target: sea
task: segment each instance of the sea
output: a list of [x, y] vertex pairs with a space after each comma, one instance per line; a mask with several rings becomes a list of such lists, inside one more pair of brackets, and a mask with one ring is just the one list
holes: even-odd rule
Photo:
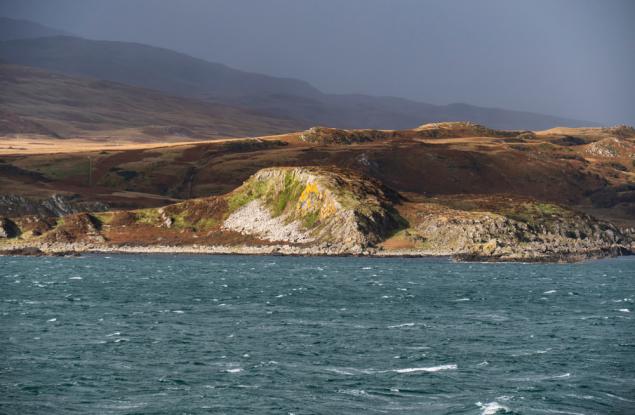
[[546, 414], [635, 414], [635, 259], [628, 257], [571, 264], [456, 263], [446, 258], [401, 258], [145, 255], [89, 255], [78, 257], [0, 257], [0, 413], [5, 414]]

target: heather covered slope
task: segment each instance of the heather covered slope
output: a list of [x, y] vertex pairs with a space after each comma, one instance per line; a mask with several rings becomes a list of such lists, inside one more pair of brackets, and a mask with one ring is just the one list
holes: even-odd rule
[[[625, 126], [590, 129], [563, 129], [543, 131], [504, 131], [464, 122], [426, 124], [412, 130], [346, 130], [316, 127], [299, 133], [223, 142], [206, 142], [122, 150], [116, 148], [55, 154], [3, 155], [0, 162], [0, 184], [8, 196], [0, 199], [0, 212], [4, 212], [4, 249], [28, 247], [51, 251], [119, 250], [129, 252], [263, 253], [309, 254], [446, 255], [482, 260], [561, 261], [631, 253], [635, 222], [635, 130]], [[31, 213], [47, 211], [39, 205], [49, 204], [53, 193], [69, 213], [98, 208], [103, 212], [62, 214], [61, 218]], [[30, 208], [21, 213], [20, 203]]]
[[169, 199], [186, 199], [228, 193], [238, 187], [251, 175], [263, 168], [275, 166], [316, 166], [345, 168], [375, 179], [401, 193], [427, 196], [508, 195], [575, 207], [624, 226], [635, 226], [635, 166], [633, 162], [635, 134], [630, 127], [539, 131], [502, 131], [468, 123], [444, 123], [423, 126], [413, 130], [388, 131], [374, 130], [344, 130], [316, 128], [299, 133], [226, 142], [207, 142], [123, 150], [107, 147], [86, 151], [62, 152], [58, 154], [0, 155], [0, 186], [5, 193], [45, 199], [56, 193], [79, 196], [82, 200], [103, 202], [113, 207], [130, 208], [163, 205]]
[[83, 137], [124, 139], [129, 141], [140, 140], [160, 141], [268, 134], [272, 133], [290, 131], [298, 127], [297, 123], [256, 114], [252, 111], [236, 107], [171, 96], [156, 91], [105, 81], [62, 75], [29, 67], [0, 64], [0, 88], [2, 92], [0, 99], [0, 135], [44, 135], [54, 137]]

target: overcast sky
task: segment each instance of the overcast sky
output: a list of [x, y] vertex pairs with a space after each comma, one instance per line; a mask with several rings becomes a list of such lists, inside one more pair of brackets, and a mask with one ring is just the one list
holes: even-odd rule
[[33, 20], [90, 38], [133, 41], [165, 47], [245, 70], [306, 80], [326, 92], [400, 96], [438, 104], [462, 102], [478, 105], [532, 111], [611, 124], [622, 123], [635, 124], [635, 0], [328, 0], [0, 0], [0, 15]]

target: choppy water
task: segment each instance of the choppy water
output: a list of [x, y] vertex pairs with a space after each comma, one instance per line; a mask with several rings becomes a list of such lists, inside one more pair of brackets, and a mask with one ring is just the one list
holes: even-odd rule
[[635, 414], [635, 260], [627, 258], [570, 265], [458, 264], [443, 260], [335, 258], [136, 256], [91, 256], [79, 258], [0, 258], [0, 412], [10, 414], [180, 414], [185, 413], [316, 414]]

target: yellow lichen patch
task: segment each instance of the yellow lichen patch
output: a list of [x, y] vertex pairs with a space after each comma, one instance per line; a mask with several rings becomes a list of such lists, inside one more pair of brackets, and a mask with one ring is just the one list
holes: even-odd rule
[[331, 194], [328, 190], [321, 190], [317, 183], [313, 182], [308, 182], [298, 200], [297, 209], [300, 213], [304, 214], [317, 211], [319, 220], [323, 220], [334, 214], [338, 211], [338, 205]]
[[312, 210], [320, 202], [321, 196], [318, 186], [315, 182], [309, 182], [305, 187], [299, 198], [298, 205], [301, 210]]
[[326, 219], [327, 218], [337, 213], [338, 209], [338, 205], [336, 204], [334, 200], [330, 199], [323, 204], [321, 211], [320, 209], [320, 217], [319, 215], [320, 220]]

